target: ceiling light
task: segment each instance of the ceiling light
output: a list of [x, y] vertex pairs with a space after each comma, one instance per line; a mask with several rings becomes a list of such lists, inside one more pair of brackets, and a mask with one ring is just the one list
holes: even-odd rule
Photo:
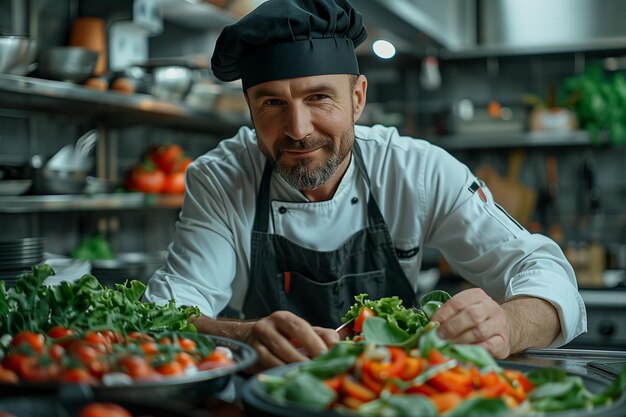
[[396, 55], [396, 49], [393, 44], [388, 41], [384, 40], [376, 40], [372, 45], [372, 49], [377, 56], [384, 59], [389, 59]]

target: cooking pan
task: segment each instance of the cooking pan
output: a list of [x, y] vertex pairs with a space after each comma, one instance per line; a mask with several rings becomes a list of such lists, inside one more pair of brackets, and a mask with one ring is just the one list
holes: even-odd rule
[[[100, 384], [89, 387], [96, 397], [113, 397], [128, 400], [143, 400], [147, 398], [157, 398], [161, 400], [175, 399], [188, 401], [192, 402], [220, 392], [225, 388], [233, 374], [250, 367], [255, 363], [257, 356], [253, 348], [239, 341], [223, 337], [211, 336], [215, 345], [229, 348], [234, 354], [235, 365], [188, 374], [180, 377], [171, 377], [156, 381], [134, 381], [130, 384], [110, 385]], [[33, 395], [58, 397], [69, 385], [57, 382], [22, 382], [18, 384], [0, 383], [0, 398], [24, 395]]]
[[[283, 404], [275, 400], [266, 393], [263, 386], [258, 377], [254, 377], [249, 380], [243, 388], [242, 399], [247, 415], [255, 417], [290, 417], [294, 416], [305, 417], [341, 417], [346, 415], [333, 411], [317, 411], [309, 409], [297, 403]], [[622, 394], [611, 406], [596, 408], [592, 410], [570, 410], [541, 414], [545, 417], [622, 417], [626, 414], [626, 392]], [[593, 393], [598, 393], [613, 382], [608, 379], [592, 375], [583, 374], [567, 371], [568, 374], [581, 377], [586, 388]], [[516, 362], [499, 361], [498, 364], [505, 369], [515, 369], [525, 372], [545, 368], [540, 366], [515, 363]], [[281, 376], [303, 364], [297, 363], [282, 366], [265, 371], [265, 375]]]

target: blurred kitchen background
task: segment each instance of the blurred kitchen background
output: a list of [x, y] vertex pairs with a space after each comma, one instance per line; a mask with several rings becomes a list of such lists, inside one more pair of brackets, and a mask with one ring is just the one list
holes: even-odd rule
[[[218, 32], [260, 3], [255, 0], [0, 0], [0, 277], [10, 286], [17, 271], [44, 259], [56, 265], [61, 277], [89, 270], [108, 284], [131, 277], [145, 280], [156, 267], [172, 235], [183, 197], [175, 177], [183, 171], [185, 158], [196, 158], [250, 122], [239, 84], [223, 84], [213, 79], [208, 64]], [[557, 241], [575, 267], [589, 313], [589, 333], [576, 340], [575, 346], [626, 348], [626, 25], [626, 3], [618, 0], [352, 0], [363, 14], [371, 36], [358, 50], [361, 70], [369, 79], [368, 104], [360, 123], [396, 125], [401, 133], [428, 140], [450, 151], [474, 170], [489, 186], [503, 206], [531, 231], [547, 234]], [[426, 252], [424, 268], [435, 286], [455, 292], [467, 286], [436, 252]]]

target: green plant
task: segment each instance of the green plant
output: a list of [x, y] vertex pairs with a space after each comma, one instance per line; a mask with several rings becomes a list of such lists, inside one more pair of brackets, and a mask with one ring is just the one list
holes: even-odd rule
[[569, 77], [565, 80], [560, 94], [576, 113], [582, 127], [589, 132], [594, 143], [599, 143], [601, 132], [606, 131], [613, 145], [619, 145], [626, 142], [626, 80], [623, 74], [619, 73], [609, 76], [604, 72], [602, 66], [598, 63], [591, 64], [584, 74]]

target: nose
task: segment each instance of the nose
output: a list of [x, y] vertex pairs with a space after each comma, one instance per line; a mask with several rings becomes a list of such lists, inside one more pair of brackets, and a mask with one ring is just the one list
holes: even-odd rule
[[289, 108], [288, 120], [286, 121], [285, 130], [285, 134], [294, 140], [300, 140], [305, 138], [313, 133], [314, 129], [311, 117], [310, 110], [304, 104], [296, 103]]

